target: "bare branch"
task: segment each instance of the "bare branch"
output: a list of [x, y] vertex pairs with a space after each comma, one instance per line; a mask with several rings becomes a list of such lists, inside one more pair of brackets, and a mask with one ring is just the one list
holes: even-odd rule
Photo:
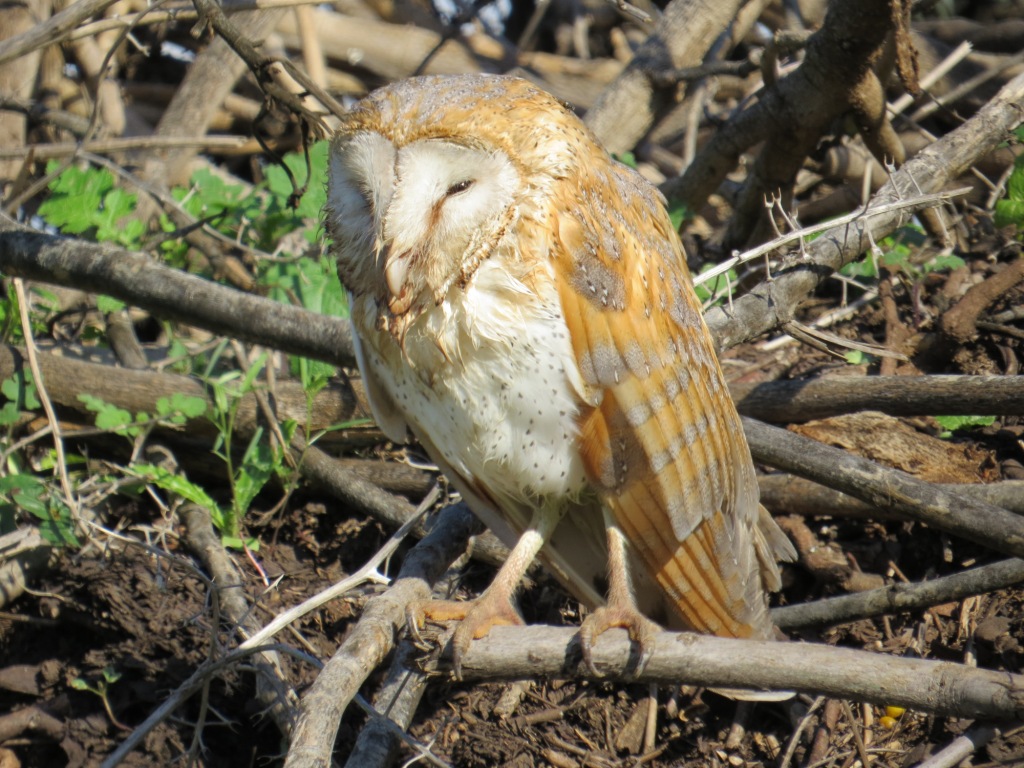
[[[772, 281], [764, 282], [748, 294], [735, 300], [729, 309], [715, 308], [706, 313], [707, 322], [721, 349], [726, 349], [778, 327], [794, 317], [797, 306], [821, 282], [844, 265], [856, 259], [876, 242], [892, 232], [907, 221], [905, 212], [894, 212], [889, 214], [838, 226], [828, 230], [807, 246], [808, 258], [790, 258], [783, 267], [774, 273]], [[891, 203], [906, 195], [936, 192], [1008, 137], [1009, 132], [1024, 120], [1024, 73], [1013, 79], [982, 109], [963, 124], [923, 150], [892, 175], [889, 182], [873, 196], [868, 208]]]
[[742, 416], [744, 429], [753, 456], [756, 460], [829, 486], [881, 508], [890, 509], [939, 529], [1013, 556], [1024, 557], [1024, 519], [1007, 511], [964, 496], [959, 496], [897, 470], [888, 468], [833, 447]]
[[784, 630], [810, 626], [832, 624], [913, 610], [918, 610], [1005, 588], [1024, 581], [1024, 560], [1013, 558], [922, 583], [890, 585], [886, 587], [809, 603], [775, 608], [771, 611], [772, 620]]
[[[955, 716], [1000, 719], [1024, 716], [1024, 676], [948, 663], [898, 657], [815, 644], [727, 639], [686, 633], [660, 633], [654, 637], [650, 661], [641, 674], [635, 676], [631, 656], [636, 653], [625, 631], [616, 629], [602, 634], [594, 649], [594, 662], [603, 680], [695, 685], [729, 689], [786, 690], [814, 693]], [[576, 629], [553, 627], [495, 627], [486, 638], [474, 641], [462, 659], [463, 677], [468, 680], [509, 680], [536, 676], [573, 679], [594, 678], [581, 660]]]
[[917, 377], [905, 376], [830, 377], [810, 380], [792, 380], [730, 385], [730, 390], [741, 413], [763, 421], [783, 423], [797, 423], [847, 413], [866, 410], [879, 411], [896, 416], [935, 415], [1024, 415], [1024, 376], [959, 376], [931, 375]]

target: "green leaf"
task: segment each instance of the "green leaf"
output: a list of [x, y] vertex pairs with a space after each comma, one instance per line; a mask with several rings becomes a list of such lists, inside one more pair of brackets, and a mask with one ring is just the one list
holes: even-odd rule
[[96, 413], [95, 423], [98, 428], [124, 436], [134, 437], [141, 433], [141, 429], [138, 425], [135, 418], [129, 411], [108, 403], [97, 397], [87, 394], [79, 394], [78, 399], [85, 404], [87, 409]]
[[951, 253], [937, 255], [923, 266], [926, 273], [949, 270], [951, 271], [964, 266], [965, 262], [962, 258]]
[[76, 690], [83, 691], [90, 691], [92, 690], [87, 681], [80, 677], [76, 677], [69, 682], [70, 686]]
[[247, 549], [254, 552], [259, 551], [259, 541], [254, 538], [243, 539], [237, 536], [232, 536], [224, 535], [221, 539], [224, 546], [233, 549], [240, 550]]
[[637, 168], [637, 161], [634, 153], [629, 151], [612, 155], [614, 159], [630, 168], [635, 169]]
[[877, 263], [869, 254], [860, 260], [846, 264], [840, 269], [840, 273], [848, 277], [854, 278], [861, 277], [874, 278], [878, 276]]
[[39, 527], [40, 536], [55, 546], [64, 547], [81, 547], [80, 543], [75, 535], [70, 510], [64, 503], [51, 498], [49, 506], [49, 518], [41, 523]]
[[1017, 201], [1024, 201], [1024, 163], [1020, 155], [1015, 159], [1014, 168], [1007, 182], [1007, 196], [1010, 200]]
[[11, 533], [17, 530], [16, 515], [17, 507], [12, 503], [0, 503], [0, 535]]
[[124, 302], [109, 296], [101, 295], [96, 296], [97, 308], [101, 313], [108, 314], [119, 312], [127, 306]]
[[[725, 273], [721, 274], [714, 278], [709, 282], [705, 282], [695, 286], [695, 290], [699, 299], [704, 303], [713, 297], [720, 300], [727, 296], [731, 286], [735, 286], [737, 279], [737, 275], [734, 269], [730, 269]], [[708, 271], [716, 266], [710, 264], [701, 269], [701, 273]]]
[[684, 222], [692, 216], [690, 209], [686, 206], [682, 204], [670, 204], [668, 211], [671, 223], [674, 229], [678, 231]]
[[46, 484], [39, 477], [29, 474], [19, 473], [0, 478], [0, 494], [11, 500], [16, 507], [44, 521], [50, 520], [50, 515], [46, 498], [48, 491]]
[[234, 480], [235, 510], [239, 517], [247, 512], [255, 498], [274, 472], [274, 456], [270, 448], [263, 440], [263, 428], [258, 428], [249, 442], [237, 472]]
[[16, 491], [38, 489], [40, 493], [45, 490], [45, 483], [39, 478], [30, 474], [19, 473], [0, 477], [0, 494], [10, 494]]
[[989, 426], [995, 422], [996, 416], [969, 416], [935, 416], [936, 421], [947, 431], [940, 436], [948, 436], [952, 433], [957, 431], [980, 426]]
[[80, 168], [72, 166], [67, 169], [50, 184], [51, 197], [40, 205], [38, 212], [47, 222], [70, 234], [80, 234], [94, 227], [101, 214], [104, 196], [114, 187], [114, 176], [104, 169], [88, 168]]
[[0, 383], [0, 394], [10, 402], [6, 404], [14, 407], [15, 419], [20, 409], [33, 410], [40, 408], [41, 404], [37, 396], [37, 392], [31, 371], [17, 371], [12, 376]]
[[1019, 228], [1024, 228], [1024, 200], [1018, 200], [1004, 199], [996, 202], [994, 219], [997, 227], [1017, 226]]
[[21, 411], [14, 402], [8, 401], [0, 409], [0, 426], [11, 426], [16, 424], [21, 415]]
[[50, 520], [50, 515], [47, 503], [43, 497], [45, 491], [45, 487], [41, 487], [37, 489], [24, 488], [12, 492], [11, 495], [16, 505], [23, 510], [42, 520], [46, 521]]
[[221, 508], [203, 488], [190, 481], [182, 475], [173, 473], [161, 466], [149, 464], [133, 464], [127, 471], [131, 474], [209, 510], [212, 522], [222, 532], [228, 519]]
[[[198, 396], [175, 393], [170, 398], [164, 397], [159, 398], [156, 403], [157, 414], [162, 418], [169, 418], [176, 423], [182, 423], [186, 420], [201, 417], [206, 413], [207, 401], [203, 398]], [[180, 420], [176, 419], [180, 415]]]

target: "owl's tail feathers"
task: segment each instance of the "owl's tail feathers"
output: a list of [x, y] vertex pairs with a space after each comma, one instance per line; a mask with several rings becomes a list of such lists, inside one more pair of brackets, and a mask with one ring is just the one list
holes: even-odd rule
[[[754, 543], [764, 589], [770, 592], [778, 592], [781, 588], [781, 577], [778, 562], [794, 562], [798, 557], [793, 545], [764, 507], [759, 504], [759, 520], [755, 528]], [[762, 691], [713, 688], [714, 692], [735, 700], [755, 702], [769, 702], [790, 700], [796, 694], [791, 691]], [[769, 623], [772, 631], [766, 639], [785, 640], [785, 636]]]
[[777, 702], [786, 701], [793, 698], [796, 694], [792, 691], [759, 691], [739, 689], [711, 688], [711, 691], [725, 697], [735, 700], [753, 702]]
[[797, 553], [792, 543], [763, 505], [759, 505], [759, 516], [754, 535], [754, 544], [764, 589], [769, 592], [777, 592], [781, 590], [781, 575], [777, 562], [796, 562]]

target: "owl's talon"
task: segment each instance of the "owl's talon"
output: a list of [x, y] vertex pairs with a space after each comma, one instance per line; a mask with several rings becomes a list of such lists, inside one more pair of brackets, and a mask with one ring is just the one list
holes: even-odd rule
[[462, 660], [472, 641], [486, 636], [494, 626], [505, 625], [517, 626], [525, 624], [513, 603], [504, 595], [487, 591], [477, 599], [469, 601], [434, 600], [410, 604], [405, 611], [410, 634], [418, 647], [431, 648], [430, 643], [424, 640], [420, 634], [420, 626], [428, 620], [439, 623], [451, 621], [459, 622], [451, 638], [453, 672], [457, 680], [461, 680]]
[[602, 606], [584, 619], [579, 632], [579, 641], [584, 663], [589, 672], [596, 677], [604, 676], [596, 667], [593, 660], [593, 644], [599, 636], [609, 629], [617, 627], [626, 629], [630, 639], [637, 646], [637, 660], [633, 670], [634, 676], [639, 676], [645, 670], [653, 655], [654, 637], [661, 629], [657, 624], [641, 614], [637, 609], [629, 606]]

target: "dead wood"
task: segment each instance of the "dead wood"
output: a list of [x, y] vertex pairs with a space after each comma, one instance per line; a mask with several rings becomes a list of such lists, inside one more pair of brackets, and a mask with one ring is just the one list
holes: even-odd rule
[[60, 42], [84, 21], [103, 12], [107, 8], [118, 0], [77, 0], [62, 11], [54, 15], [45, 21], [20, 34], [0, 42], [0, 65], [46, 45]]
[[726, 247], [740, 246], [752, 235], [757, 242], [768, 239], [768, 228], [754, 235], [755, 227], [765, 214], [764, 200], [780, 193], [786, 201], [797, 172], [834, 120], [846, 114], [853, 114], [863, 140], [880, 163], [903, 164], [905, 152], [886, 115], [884, 89], [879, 71], [893, 67], [907, 51], [901, 51], [902, 3], [891, 0], [875, 0], [870, 3], [836, 0], [830, 4], [823, 27], [808, 39], [802, 66], [776, 83], [767, 83], [757, 102], [735, 116], [712, 139], [682, 176], [664, 187], [667, 196], [695, 209], [703, 204], [730, 171], [736, 167], [740, 153], [763, 141], [766, 149], [759, 154], [735, 208]]
[[[157, 400], [179, 394], [211, 401], [205, 384], [193, 377], [163, 372], [117, 368], [109, 365], [44, 353], [39, 355], [39, 362], [51, 400], [65, 408], [88, 412], [79, 395], [89, 394], [134, 413], [155, 413]], [[299, 383], [288, 380], [276, 382], [273, 392], [276, 413], [280, 420], [294, 419], [314, 433], [346, 422], [372, 418], [360, 379], [350, 379], [343, 383], [335, 382], [321, 390], [307, 407], [306, 395]], [[236, 427], [240, 435], [251, 435], [262, 420], [254, 394], [246, 394], [239, 399]], [[17, 348], [0, 345], [0, 381], [26, 368], [23, 352]], [[202, 416], [186, 422], [187, 432], [212, 436], [212, 427]]]
[[[28, 100], [33, 92], [40, 61], [40, 51], [36, 51], [0, 65], [0, 97]], [[5, 4], [0, 10], [0, 46], [4, 38], [9, 39], [32, 29], [36, 23], [35, 10], [29, 2]], [[21, 146], [26, 142], [26, 116], [14, 111], [0, 110], [0, 146]], [[15, 178], [21, 166], [19, 161], [0, 161], [0, 185]]]
[[803, 380], [776, 381], [753, 384], [731, 384], [730, 390], [742, 414], [764, 421], [782, 423], [796, 423], [865, 410], [878, 411], [895, 416], [916, 416], [966, 414], [1024, 415], [1024, 378], [1013, 376], [961, 376], [929, 375], [916, 377], [904, 376], [840, 376]]
[[[907, 211], [892, 211], [878, 216], [867, 215], [853, 223], [832, 227], [806, 246], [806, 256], [787, 259], [781, 268], [775, 271], [771, 281], [763, 282], [749, 293], [735, 300], [729, 308], [713, 308], [706, 315], [707, 322], [722, 350], [756, 337], [791, 320], [796, 307], [818, 284], [847, 263], [857, 258], [879, 240], [906, 222]], [[1024, 73], [1013, 79], [977, 114], [918, 154], [892, 175], [889, 182], [872, 197], [868, 209], [889, 204], [906, 196], [937, 191], [957, 177], [1000, 142], [1024, 119], [1020, 104], [1024, 97]]]
[[398, 577], [388, 590], [368, 602], [357, 624], [320, 673], [312, 687], [304, 694], [286, 762], [286, 768], [317, 768], [328, 765], [342, 715], [365, 680], [384, 660], [394, 647], [396, 634], [405, 624], [405, 607], [415, 601], [429, 599], [431, 586], [457, 557], [464, 552], [469, 538], [479, 531], [479, 523], [468, 509], [460, 505], [446, 508], [438, 518], [432, 530], [406, 557]]
[[61, 741], [66, 733], [64, 723], [38, 707], [30, 706], [0, 716], [0, 741], [6, 742], [19, 737], [24, 737], [27, 732], [36, 731], [56, 741]]
[[660, 116], [676, 103], [676, 87], [655, 87], [650, 74], [663, 70], [695, 67], [703, 63], [704, 57], [716, 39], [735, 17], [742, 4], [733, 0], [728, 2], [675, 0], [666, 7], [655, 29], [627, 67], [606, 89], [586, 117], [586, 122], [609, 152], [618, 153], [632, 150]]
[[[223, 38], [217, 36], [200, 54], [192, 65], [165, 111], [155, 131], [156, 136], [170, 138], [203, 135], [246, 67], [246, 62], [239, 58]], [[198, 147], [182, 147], [171, 151], [147, 154], [141, 176], [151, 182], [159, 182], [169, 186], [188, 183], [188, 178], [179, 178], [180, 172], [188, 167], [190, 158], [198, 151]], [[243, 34], [260, 41], [271, 32], [286, 13], [286, 9], [264, 9], [233, 14], [232, 21]]]
[[966, 18], [944, 18], [940, 19], [916, 21], [914, 27], [919, 33], [933, 37], [949, 45], [956, 45], [966, 40], [977, 50], [1012, 54], [1024, 49], [1024, 20], [1017, 18], [1005, 18], [994, 24], [983, 24]]
[[54, 546], [43, 540], [36, 529], [22, 529], [0, 537], [0, 609], [6, 608], [21, 596], [29, 585], [37, 581], [38, 577], [52, 568], [60, 558]]
[[[635, 673], [635, 647], [624, 630], [615, 629], [603, 634], [593, 649], [595, 665], [603, 681], [652, 682], [750, 690], [790, 690], [839, 697], [954, 716], [1003, 719], [1024, 716], [1024, 676], [986, 670], [945, 662], [925, 661], [807, 643], [738, 640], [683, 633], [659, 633], [654, 639], [650, 662], [640, 674]], [[527, 677], [594, 679], [582, 661], [575, 628], [537, 627], [495, 627], [487, 637], [473, 642], [463, 657], [462, 667], [465, 680], [509, 680]]]
[[[450, 39], [438, 48], [443, 38], [439, 33], [424, 28], [336, 14], [314, 9], [314, 25], [324, 53], [328, 58], [338, 61], [358, 61], [361, 66], [378, 75], [392, 79], [407, 77], [418, 72], [422, 74], [450, 74], [480, 71], [498, 72], [497, 62], [476, 56], [459, 39]], [[278, 29], [286, 46], [296, 50], [301, 44], [296, 21], [289, 16], [282, 19]], [[430, 56], [425, 68], [419, 67]]]
[[836, 489], [884, 509], [891, 509], [936, 528], [1016, 557], [1024, 556], [1024, 519], [1002, 509], [973, 499], [956, 495], [935, 485], [923, 482], [897, 470], [887, 468], [841, 450], [742, 416], [744, 428], [754, 459]]
[[347, 322], [246, 294], [161, 265], [146, 256], [112, 247], [46, 235], [23, 228], [0, 215], [0, 268], [5, 274], [72, 286], [83, 290], [107, 294], [151, 311], [161, 317], [190, 325], [200, 321], [208, 330], [343, 365], [354, 366], [351, 329]]
[[940, 322], [943, 333], [957, 345], [977, 337], [977, 323], [982, 312], [991, 304], [1024, 279], [1024, 256], [1019, 256], [1016, 260], [1008, 264], [983, 282], [971, 287], [953, 308], [943, 314]]
[[[826, 516], [853, 519], [894, 520], [912, 519], [891, 509], [881, 509], [847, 495], [839, 491], [790, 474], [758, 475], [761, 503], [773, 512], [814, 517]], [[954, 484], [937, 484], [940, 488], [960, 496], [965, 496], [1019, 514], [1024, 514], [1024, 481], [1008, 480], [996, 483]]]
[[984, 594], [1024, 582], [1024, 560], [1012, 558], [925, 582], [891, 584], [881, 588], [797, 605], [778, 607], [771, 610], [772, 619], [781, 629], [790, 630], [813, 626], [833, 625], [845, 622], [908, 611], [918, 610], [962, 600], [970, 596]]
[[885, 579], [877, 573], [865, 573], [851, 564], [845, 553], [834, 547], [829, 547], [812, 531], [804, 519], [791, 515], [777, 518], [777, 522], [796, 548], [800, 566], [808, 571], [816, 583], [828, 588], [840, 590], [844, 592], [862, 592], [884, 587]]

